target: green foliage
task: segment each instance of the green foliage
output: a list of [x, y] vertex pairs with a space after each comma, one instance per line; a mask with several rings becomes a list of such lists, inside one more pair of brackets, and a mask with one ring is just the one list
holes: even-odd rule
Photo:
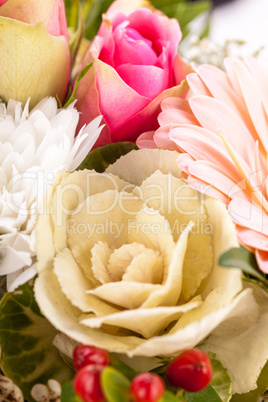
[[1, 367], [5, 375], [11, 378], [22, 390], [25, 398], [29, 401], [31, 400], [30, 391], [34, 384], [39, 383], [46, 384], [48, 380], [52, 378], [62, 382], [69, 380], [73, 375], [73, 370], [64, 363], [57, 349], [52, 345], [52, 341], [57, 333], [55, 329], [41, 314], [38, 306], [34, 298], [33, 287], [27, 284], [21, 286], [13, 293], [6, 293], [2, 299], [0, 305], [0, 333], [1, 355]]
[[231, 380], [229, 375], [227, 371], [223, 366], [220, 361], [216, 359], [214, 355], [209, 355], [211, 362], [213, 370], [213, 376], [210, 385], [214, 390], [220, 398], [221, 402], [227, 402], [230, 400], [231, 396]]
[[121, 361], [117, 358], [116, 358], [114, 354], [111, 354], [110, 357], [110, 364], [113, 368], [122, 373], [130, 380], [132, 380], [137, 373], [136, 371], [126, 364]]
[[254, 254], [242, 247], [237, 248], [233, 248], [222, 254], [219, 259], [219, 265], [228, 268], [238, 268], [242, 270], [246, 274], [258, 280], [268, 289], [268, 281], [263, 274], [259, 271], [257, 263]]
[[[209, 11], [211, 8], [212, 4], [210, 0], [206, 0], [194, 2], [190, 2], [183, 0], [175, 2], [172, 0], [163, 1], [165, 0], [151, 0], [152, 4], [158, 9], [159, 9], [170, 18], [176, 18], [180, 25], [183, 35], [183, 39], [188, 35], [189, 31], [189, 23], [197, 17], [202, 14]], [[208, 31], [208, 20], [205, 20], [203, 28], [200, 33], [201, 36], [203, 36], [205, 31]]]
[[96, 149], [91, 152], [77, 169], [78, 170], [89, 169], [93, 169], [100, 173], [104, 172], [107, 167], [111, 164], [115, 162], [118, 158], [126, 154], [132, 150], [137, 148], [136, 144], [131, 142], [117, 142], [119, 143], [108, 144], [102, 147]]
[[65, 6], [67, 23], [68, 29], [69, 39], [69, 43], [71, 59], [71, 65], [73, 65], [81, 42], [84, 35], [84, 21], [82, 8], [81, 4], [79, 0], [65, 0]]
[[129, 392], [130, 382], [128, 378], [123, 374], [119, 371], [112, 367], [108, 366], [102, 371], [101, 376], [101, 382], [102, 390], [104, 394], [107, 401], [110, 402], [119, 402], [126, 401], [124, 402], [130, 401], [130, 396]]
[[219, 396], [215, 390], [209, 384], [203, 391], [196, 393], [192, 393], [186, 392], [184, 393], [184, 397], [187, 402], [222, 402]]
[[61, 401], [62, 402], [82, 402], [82, 399], [78, 397], [75, 393], [73, 386], [73, 380], [67, 382], [62, 386]]
[[92, 66], [93, 64], [94, 63], [90, 63], [83, 69], [77, 78], [74, 85], [72, 92], [68, 93], [70, 94], [68, 95], [64, 105], [62, 106], [65, 108], [67, 108], [75, 99], [76, 94], [78, 86], [78, 85], [81, 80], [86, 74]]
[[163, 397], [161, 398], [159, 402], [174, 402], [185, 401], [181, 392], [180, 392], [176, 395], [171, 392], [166, 390]]
[[[210, 10], [212, 5], [211, 0], [203, 0], [192, 2], [189, 0], [177, 0], [176, 2], [173, 0], [151, 0], [151, 3], [155, 8], [160, 10], [171, 18], [176, 18], [180, 24], [184, 38], [188, 35], [189, 29], [188, 24], [199, 15]], [[113, 0], [80, 0], [84, 20], [85, 36], [90, 41], [97, 33], [102, 20], [102, 14], [105, 13], [113, 2]], [[67, 17], [68, 27], [77, 28], [77, 22], [79, 13], [77, 5], [79, 0], [65, 0], [65, 4]], [[207, 29], [207, 26], [203, 27]]]

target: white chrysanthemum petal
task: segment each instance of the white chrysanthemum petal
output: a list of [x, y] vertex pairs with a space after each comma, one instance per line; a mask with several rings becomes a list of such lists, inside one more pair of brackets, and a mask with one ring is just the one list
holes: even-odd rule
[[51, 97], [50, 98], [46, 98], [39, 102], [34, 108], [31, 113], [32, 114], [37, 110], [41, 112], [46, 116], [48, 120], [51, 120], [57, 113], [57, 102], [55, 98]]
[[[33, 265], [25, 270], [23, 269], [13, 274], [8, 275], [7, 287], [9, 291], [10, 292], [14, 291], [17, 287], [23, 284], [33, 278], [36, 274], [37, 273], [36, 268], [36, 264], [33, 264]], [[14, 281], [13, 279], [14, 276]]]
[[[0, 275], [9, 274], [31, 264], [34, 253], [31, 235], [35, 223], [37, 211], [44, 194], [58, 172], [63, 172], [78, 167], [90, 150], [98, 137], [103, 127], [99, 127], [102, 115], [89, 124], [77, 137], [75, 135], [80, 113], [74, 108], [75, 102], [66, 109], [57, 109], [56, 98], [46, 98], [41, 101], [30, 113], [28, 101], [23, 111], [20, 102], [10, 100], [7, 106], [0, 104], [0, 220]], [[27, 279], [27, 274], [21, 276], [15, 284]]]
[[[99, 136], [101, 131], [104, 126], [104, 125], [101, 126], [95, 130], [90, 129], [88, 124], [88, 126], [80, 133], [82, 134], [79, 133], [77, 137], [73, 147], [73, 153], [77, 154], [74, 157], [71, 153], [69, 157], [70, 161], [68, 166], [68, 170], [72, 171], [76, 169], [79, 165], [85, 158], [87, 154], [86, 147], [85, 149], [84, 143], [87, 142], [93, 147], [94, 144]], [[98, 120], [99, 122], [99, 118], [97, 118], [93, 121]]]

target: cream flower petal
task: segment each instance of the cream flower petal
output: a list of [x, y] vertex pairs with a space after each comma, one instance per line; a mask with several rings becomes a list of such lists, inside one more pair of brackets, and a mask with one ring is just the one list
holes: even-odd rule
[[54, 263], [54, 272], [57, 277], [63, 293], [74, 306], [79, 308], [82, 312], [92, 312], [98, 316], [110, 314], [117, 312], [118, 310], [106, 304], [102, 303], [94, 296], [87, 294], [87, 292], [90, 288], [90, 285], [84, 276], [81, 270], [75, 261], [69, 249], [65, 249], [56, 255]]
[[134, 309], [138, 308], [144, 304], [151, 294], [162, 288], [161, 285], [147, 284], [142, 284], [138, 282], [116, 282], [114, 283], [108, 283], [101, 286], [95, 288], [94, 290], [88, 291], [88, 293], [95, 295], [107, 302], [129, 309]]
[[79, 323], [81, 313], [77, 308], [73, 307], [61, 291], [61, 289], [54, 274], [51, 270], [46, 270], [40, 274], [40, 275], [35, 282], [35, 298], [40, 306], [42, 306], [42, 312], [56, 328], [78, 342], [104, 348], [110, 351], [114, 351], [122, 353], [128, 351], [130, 347], [135, 348], [144, 341], [136, 336], [115, 336], [102, 330], [91, 329]]
[[[268, 321], [267, 296], [262, 289], [254, 287], [254, 297], [250, 292], [252, 300], [248, 299], [243, 305], [240, 305], [240, 311], [238, 310], [237, 315], [245, 319], [245, 311], [246, 317], [251, 315], [257, 317], [256, 323], [251, 325], [244, 332], [233, 333], [232, 328], [235, 322], [236, 329], [239, 322], [237, 318], [230, 321], [228, 326], [228, 320], [226, 323], [225, 336], [217, 336], [217, 334], [211, 336], [202, 348], [206, 352], [210, 351], [216, 354], [217, 357], [227, 369], [232, 381], [232, 393], [244, 393], [257, 388], [257, 380], [261, 370], [265, 364], [268, 358], [268, 348], [266, 339], [268, 327]], [[234, 317], [236, 312], [234, 309], [233, 313]], [[251, 289], [246, 290], [251, 292]]]
[[176, 305], [179, 299], [182, 286], [182, 272], [183, 262], [186, 250], [189, 231], [190, 231], [193, 225], [191, 222], [181, 235], [177, 243], [173, 253], [171, 262], [168, 268], [167, 275], [163, 282], [163, 286], [151, 294], [147, 301], [143, 303], [142, 308], [149, 308], [162, 305]]
[[122, 278], [123, 281], [132, 282], [148, 283], [157, 284], [161, 284], [163, 277], [163, 268], [162, 259], [158, 252], [154, 251], [150, 249], [145, 252], [134, 257], [133, 259], [127, 268], [126, 272]]
[[91, 255], [92, 255], [91, 259], [92, 267], [91, 267], [95, 278], [100, 282], [103, 284], [108, 283], [113, 280], [112, 275], [114, 274], [112, 270], [109, 269], [108, 265], [110, 257], [112, 253], [112, 249], [110, 249], [106, 243], [100, 241], [94, 245], [91, 250]]
[[[172, 173], [176, 177], [180, 177], [180, 173], [176, 164], [177, 152], [162, 153], [160, 149], [152, 150], [147, 150], [145, 149], [138, 152], [132, 151], [130, 152], [122, 158], [120, 158], [113, 164], [109, 166], [106, 170], [107, 173], [111, 173], [118, 176], [122, 179], [134, 184], [135, 185], [139, 185], [149, 176], [157, 170], [159, 170], [163, 173]], [[142, 170], [140, 167], [138, 170], [137, 166], [142, 166]]]
[[112, 277], [114, 281], [121, 280], [124, 273], [126, 272], [127, 268], [132, 262], [133, 258], [147, 251], [147, 248], [142, 244], [134, 242], [130, 244], [125, 244], [118, 249], [115, 249], [110, 257], [108, 265], [108, 270], [112, 273]]
[[159, 171], [157, 171], [144, 181], [139, 188], [141, 192], [143, 199], [151, 208], [158, 210], [169, 222], [172, 234], [175, 241], [178, 239], [182, 231], [186, 228], [190, 221], [194, 223], [195, 227], [189, 235], [188, 240], [188, 252], [186, 252], [183, 268], [183, 283], [182, 292], [185, 300], [189, 300], [197, 290], [201, 282], [209, 273], [212, 267], [212, 255], [211, 234], [212, 228], [207, 222], [207, 215], [199, 193], [189, 187], [183, 180], [175, 178], [171, 175], [165, 175]]
[[[91, 267], [91, 249], [95, 243], [100, 241], [105, 242], [112, 248], [117, 248], [124, 244], [129, 229], [128, 224], [129, 219], [134, 219], [137, 213], [141, 209], [142, 205], [141, 200], [131, 194], [110, 190], [103, 193], [93, 195], [87, 198], [85, 202], [80, 204], [78, 211], [71, 215], [73, 227], [68, 234], [63, 233], [62, 238], [66, 236], [69, 247], [77, 262], [83, 269], [89, 279], [93, 279]], [[88, 223], [88, 216], [92, 219]], [[64, 227], [58, 228], [63, 231]]]
[[156, 351], [161, 351], [161, 354], [166, 355], [171, 355], [176, 354], [186, 349], [190, 349], [194, 347], [211, 332], [215, 328], [230, 315], [237, 306], [244, 306], [244, 315], [247, 302], [252, 303], [251, 292], [244, 291], [231, 303], [220, 309], [214, 310], [210, 309], [196, 320], [191, 322], [178, 330], [161, 336], [156, 336], [145, 341], [132, 352], [129, 353], [130, 356], [136, 355], [155, 356]]
[[196, 308], [202, 301], [194, 300], [186, 304], [179, 306], [168, 307], [144, 308], [124, 311], [99, 318], [85, 318], [79, 322], [91, 328], [98, 328], [104, 324], [108, 324], [129, 329], [140, 334], [146, 338], [149, 338], [156, 335], [173, 321], [177, 320], [181, 315], [189, 310]]
[[172, 260], [175, 247], [175, 245], [168, 221], [157, 211], [149, 208], [149, 210], [147, 205], [147, 210], [142, 209], [136, 216], [136, 220], [132, 219], [128, 222], [128, 230], [126, 238], [128, 243], [136, 243], [140, 242], [147, 247], [160, 252], [163, 259], [163, 282], [167, 281], [166, 280], [168, 268]]
[[[238, 318], [240, 334], [246, 331], [245, 322], [247, 304], [255, 304], [251, 289], [243, 290], [241, 271], [237, 269], [226, 269], [218, 267], [218, 258], [227, 249], [238, 246], [235, 228], [224, 205], [215, 200], [199, 195], [183, 183], [180, 171], [176, 170], [177, 153], [158, 150], [132, 151], [118, 160], [103, 176], [87, 171], [61, 176], [52, 191], [47, 206], [45, 225], [50, 225], [51, 248], [46, 246], [48, 251], [54, 250], [52, 258], [39, 254], [46, 260], [35, 284], [36, 298], [42, 312], [58, 329], [75, 341], [94, 345], [115, 352], [133, 356], [173, 355], [185, 349], [194, 347], [215, 330], [214, 336], [220, 337], [224, 330], [219, 324]], [[83, 184], [83, 197], [68, 197], [62, 184], [73, 186]], [[179, 220], [185, 224], [174, 236], [171, 224]], [[62, 224], [65, 229], [62, 234], [55, 230], [55, 223], [64, 215]], [[107, 192], [100, 182], [111, 179], [113, 183]], [[85, 187], [86, 176], [92, 179], [92, 186]], [[57, 187], [61, 187], [60, 191], [66, 196], [57, 199]], [[174, 207], [174, 196], [177, 189], [180, 193]], [[62, 201], [55, 215], [55, 201]], [[202, 223], [212, 229], [207, 234]], [[56, 251], [60, 245], [69, 250]], [[158, 196], [163, 193], [163, 204]], [[157, 193], [157, 184], [163, 190]], [[115, 223], [118, 230], [112, 233]], [[41, 216], [38, 226], [43, 225]]]
[[[105, 192], [103, 191], [114, 190], [119, 191], [126, 186], [126, 182], [115, 176], [110, 175], [100, 174], [94, 171], [90, 171], [86, 177], [82, 171], [74, 171], [75, 179], [75, 183], [73, 182], [73, 178], [66, 174], [62, 176], [53, 196], [51, 208], [53, 212], [52, 217], [54, 225], [55, 234], [54, 234], [56, 250], [59, 250], [65, 247], [67, 243], [67, 235], [65, 227], [66, 223], [68, 226], [68, 231], [70, 234], [84, 231], [83, 226], [77, 227], [76, 219], [78, 219], [80, 213], [84, 207], [86, 213], [92, 208], [84, 206], [84, 203], [89, 194], [93, 195]], [[117, 193], [115, 193], [114, 198], [109, 200], [110, 204], [105, 208], [107, 210], [117, 202]], [[91, 233], [89, 228], [85, 228], [89, 230], [89, 234]], [[88, 230], [85, 230], [85, 235]], [[83, 222], [83, 217], [81, 221]]]

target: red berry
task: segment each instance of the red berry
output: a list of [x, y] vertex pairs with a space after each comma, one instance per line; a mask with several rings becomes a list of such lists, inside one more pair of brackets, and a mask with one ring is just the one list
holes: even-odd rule
[[209, 357], [205, 353], [197, 349], [193, 349], [186, 351], [170, 362], [167, 367], [166, 374], [169, 381], [173, 386], [184, 389], [190, 392], [198, 392], [205, 388], [209, 383], [212, 377], [212, 368], [211, 363]]
[[74, 385], [73, 383], [74, 389], [76, 394], [80, 397], [86, 402], [104, 402], [105, 400], [101, 389], [100, 380], [100, 376], [102, 369], [103, 371], [104, 366], [96, 365], [88, 365], [79, 370], [74, 379]]
[[80, 344], [79, 343], [74, 350], [73, 355], [73, 363], [75, 370], [79, 370], [83, 367], [87, 365], [95, 364], [105, 366], [109, 364], [109, 357], [108, 353], [104, 350], [100, 349], [96, 347], [87, 345]]
[[133, 397], [135, 402], [155, 402], [159, 400], [163, 395], [165, 390], [165, 386], [163, 380], [157, 374], [147, 373], [143, 373], [136, 376], [133, 380], [130, 387], [130, 392]]

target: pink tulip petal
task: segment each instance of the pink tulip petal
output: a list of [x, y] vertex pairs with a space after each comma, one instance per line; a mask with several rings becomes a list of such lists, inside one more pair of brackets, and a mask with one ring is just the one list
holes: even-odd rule
[[[112, 26], [110, 20], [109, 21], [105, 15], [103, 17], [103, 21], [100, 27], [98, 34], [94, 39], [93, 42], [96, 41], [96, 38], [99, 38], [98, 45], [99, 43], [99, 54], [94, 54], [94, 57], [99, 59], [104, 62], [112, 66], [114, 66], [114, 51], [115, 47], [114, 40], [112, 33], [113, 31]], [[101, 47], [100, 45], [101, 42]]]
[[182, 60], [179, 54], [176, 54], [173, 64], [174, 64], [173, 70], [174, 72], [175, 85], [179, 85], [185, 78], [189, 74], [193, 73], [194, 71], [191, 65]]
[[156, 96], [168, 87], [168, 76], [164, 70], [154, 66], [146, 65], [137, 65], [125, 64], [127, 65], [122, 65], [117, 68], [117, 72], [125, 83], [134, 90], [140, 95], [152, 99], [156, 97]]
[[113, 36], [115, 45], [114, 58], [114, 67], [116, 68], [122, 64], [143, 65], [155, 65], [157, 61], [157, 56], [155, 52], [152, 48], [152, 43], [144, 38], [136, 31], [130, 28], [126, 27], [120, 26], [115, 29]]
[[[216, 133], [220, 129], [222, 133], [231, 144], [234, 149], [239, 152], [239, 153], [251, 167], [253, 162], [252, 155], [252, 150], [255, 144], [250, 133], [234, 111], [224, 104], [216, 100], [217, 99], [201, 96], [195, 96], [189, 100], [190, 107], [192, 108], [194, 114], [198, 120], [202, 127]], [[228, 119], [225, 117], [228, 116]]]
[[255, 249], [255, 254], [258, 265], [261, 270], [262, 271], [266, 274], [268, 274], [268, 252], [266, 251], [262, 251], [257, 249], [256, 251]]
[[29, 0], [25, 1], [15, 0], [9, 0], [1, 3], [0, 16], [6, 17], [23, 22], [27, 24], [36, 24], [43, 22], [45, 28], [48, 33], [54, 36], [64, 36], [69, 44], [67, 29], [67, 25], [65, 13], [65, 9], [64, 0], [51, 0], [41, 1]]
[[[99, 60], [94, 61], [98, 85], [98, 90], [100, 102], [100, 109], [107, 123], [112, 131], [114, 131], [122, 125], [122, 123], [130, 118], [148, 105], [150, 101], [149, 99], [141, 96], [126, 84], [112, 67]], [[117, 113], [119, 109], [121, 113]]]
[[145, 8], [138, 10], [129, 15], [128, 19], [130, 23], [129, 27], [134, 29], [138, 31], [143, 37], [149, 39], [154, 43], [155, 39], [162, 38], [166, 41], [169, 41], [171, 46], [171, 51], [176, 52], [179, 43], [181, 39], [181, 31], [178, 22], [174, 19], [170, 19], [163, 15], [163, 16], [153, 13], [148, 9]]
[[149, 131], [144, 133], [139, 136], [136, 142], [137, 146], [141, 149], [145, 148], [150, 149], [156, 149], [158, 148], [154, 141], [154, 131]]
[[[96, 86], [96, 73], [95, 68], [93, 65], [84, 77], [79, 84], [76, 95], [77, 101], [76, 106], [80, 113], [80, 117], [77, 129], [77, 133], [86, 124], [92, 120], [97, 116], [102, 115], [99, 106], [99, 97], [98, 92]], [[101, 146], [107, 144], [111, 142], [111, 137], [109, 127], [105, 125], [97, 141], [94, 146], [95, 147]], [[91, 61], [87, 59], [88, 63]]]
[[163, 99], [167, 97], [178, 96], [184, 96], [188, 88], [186, 84], [182, 83], [181, 85], [170, 88], [166, 90], [161, 93], [141, 111], [134, 115], [112, 134], [112, 141], [114, 142], [122, 140], [123, 137], [125, 141], [136, 141], [138, 135], [144, 132], [148, 131], [155, 130], [159, 127], [158, 123], [157, 118], [161, 109], [160, 105]]
[[245, 200], [239, 198], [235, 198], [231, 200], [228, 208], [231, 215], [233, 219], [237, 224], [264, 234], [264, 235], [268, 236], [268, 217], [261, 209], [256, 207], [251, 203]]
[[49, 33], [54, 36], [58, 36], [63, 35], [66, 39], [69, 44], [69, 42], [66, 17], [65, 10], [64, 0], [56, 0], [54, 6], [53, 13], [52, 11], [51, 17], [48, 24], [46, 28]]

